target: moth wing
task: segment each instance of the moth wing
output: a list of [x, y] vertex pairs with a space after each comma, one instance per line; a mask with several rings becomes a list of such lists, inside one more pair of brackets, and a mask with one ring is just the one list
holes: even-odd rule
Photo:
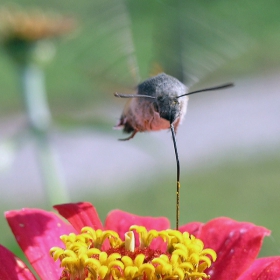
[[241, 55], [253, 45], [253, 40], [247, 36], [241, 31], [225, 20], [219, 20], [216, 15], [210, 13], [206, 6], [197, 2], [183, 1], [172, 1], [158, 2], [154, 1], [153, 4], [157, 6], [157, 12], [154, 17], [154, 52], [153, 57], [155, 62], [163, 68], [165, 73], [175, 77], [189, 87], [191, 86], [208, 74], [216, 70], [232, 59]]

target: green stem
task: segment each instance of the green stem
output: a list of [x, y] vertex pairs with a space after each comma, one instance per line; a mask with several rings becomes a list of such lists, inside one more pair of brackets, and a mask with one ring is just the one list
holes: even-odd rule
[[47, 194], [49, 202], [52, 205], [64, 202], [69, 202], [69, 199], [58, 163], [57, 156], [51, 144], [49, 137], [49, 130], [51, 123], [51, 114], [48, 106], [44, 83], [44, 74], [41, 68], [34, 64], [30, 64], [26, 63], [21, 65], [20, 73], [21, 77], [23, 98], [26, 108], [29, 124], [36, 141], [38, 152], [38, 157], [42, 178]]

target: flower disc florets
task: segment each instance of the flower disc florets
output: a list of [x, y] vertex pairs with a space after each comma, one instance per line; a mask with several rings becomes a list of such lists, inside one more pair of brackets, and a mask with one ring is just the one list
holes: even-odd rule
[[[186, 279], [200, 279], [211, 278], [204, 271], [211, 266], [211, 263], [216, 260], [216, 253], [211, 249], [204, 249], [203, 242], [186, 232], [182, 233], [176, 230], [169, 230], [159, 231], [153, 230], [147, 231], [145, 227], [139, 226], [131, 226], [130, 231], [125, 234], [125, 239], [123, 242], [116, 232], [112, 231], [93, 230], [92, 228], [86, 227], [81, 230], [81, 234], [77, 235], [73, 234], [60, 236], [65, 245], [65, 249], [57, 247], [52, 248], [50, 252], [54, 260], [60, 260], [63, 271], [60, 279], [83, 280], [116, 279], [134, 279], [145, 280], [176, 279], [181, 280]], [[150, 247], [152, 241], [160, 237], [166, 245], [166, 250], [156, 249]], [[135, 247], [135, 237], [134, 232], [139, 233], [139, 245]]]

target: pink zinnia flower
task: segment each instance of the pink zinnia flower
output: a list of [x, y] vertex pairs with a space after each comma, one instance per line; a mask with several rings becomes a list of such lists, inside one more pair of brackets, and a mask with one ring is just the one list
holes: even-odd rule
[[[214, 219], [204, 224], [197, 222], [190, 223], [179, 228], [179, 232], [169, 230], [170, 226], [169, 221], [165, 218], [141, 217], [118, 210], [109, 213], [103, 226], [94, 207], [89, 203], [73, 203], [54, 206], [59, 213], [71, 223], [66, 223], [54, 213], [36, 209], [27, 209], [8, 211], [5, 215], [18, 243], [27, 257], [30, 263], [41, 279], [62, 279], [62, 277], [72, 277], [68, 274], [72, 269], [80, 272], [80, 276], [72, 279], [87, 279], [84, 277], [94, 275], [100, 280], [102, 275], [107, 279], [133, 279], [124, 275], [140, 275], [136, 279], [159, 279], [201, 279], [209, 277], [213, 280], [218, 279], [228, 280], [233, 279], [243, 280], [247, 279], [270, 280], [280, 279], [280, 256], [256, 259], [265, 236], [269, 235], [269, 231], [265, 228], [244, 222], [238, 222], [228, 218], [220, 218]], [[23, 262], [4, 247], [0, 245], [0, 279], [6, 280], [13, 279], [36, 279]], [[127, 241], [135, 231], [139, 233], [140, 243], [128, 242], [131, 252], [129, 257], [120, 254], [127, 253], [127, 244], [123, 243], [125, 234]], [[84, 253], [81, 260], [73, 253], [78, 246], [80, 254], [80, 248], [87, 250], [93, 250], [94, 254], [88, 260], [84, 260]], [[85, 262], [88, 266], [75, 267], [77, 259], [79, 264]], [[88, 248], [82, 244], [85, 240], [91, 244]], [[180, 232], [187, 232], [193, 236], [182, 234]], [[54, 261], [53, 257], [62, 261]], [[113, 267], [114, 273], [109, 272]], [[176, 256], [171, 255], [176, 251]], [[115, 256], [114, 260], [109, 258]], [[99, 265], [98, 270], [95, 265]], [[196, 275], [193, 271], [198, 271]]]

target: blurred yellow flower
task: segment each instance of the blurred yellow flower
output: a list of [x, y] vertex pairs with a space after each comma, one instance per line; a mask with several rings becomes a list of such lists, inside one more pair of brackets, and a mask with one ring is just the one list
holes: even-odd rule
[[57, 14], [45, 13], [38, 9], [30, 9], [29, 11], [25, 11], [18, 7], [12, 7], [8, 8], [4, 7], [5, 8], [0, 9], [0, 33], [4, 41], [17, 39], [27, 41], [36, 41], [52, 37], [56, 37], [66, 33], [70, 31], [75, 27], [75, 23], [73, 18], [68, 17], [64, 17]]

